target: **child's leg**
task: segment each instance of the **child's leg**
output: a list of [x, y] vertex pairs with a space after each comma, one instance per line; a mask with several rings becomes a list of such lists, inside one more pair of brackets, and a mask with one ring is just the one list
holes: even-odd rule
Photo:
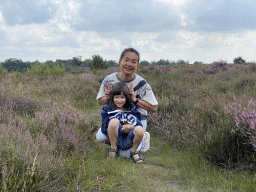
[[[144, 134], [144, 132], [143, 127], [139, 126], [137, 126], [136, 128], [135, 126], [134, 133], [133, 145], [131, 149], [131, 153], [135, 152], [138, 147], [142, 141]], [[139, 155], [137, 154], [136, 153], [133, 157], [133, 159], [135, 159], [139, 158]], [[137, 162], [139, 163], [143, 161], [144, 160], [140, 160], [140, 161]]]
[[[108, 130], [108, 134], [110, 142], [111, 148], [113, 149], [117, 149], [117, 144], [116, 146], [118, 134], [119, 124], [119, 120], [117, 119], [112, 119], [109, 123]], [[114, 152], [110, 152], [111, 156], [115, 156]]]

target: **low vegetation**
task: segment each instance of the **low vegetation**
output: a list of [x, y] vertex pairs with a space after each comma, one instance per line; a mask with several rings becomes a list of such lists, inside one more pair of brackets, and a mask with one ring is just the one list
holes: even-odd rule
[[143, 155], [149, 164], [143, 165], [135, 165], [128, 159], [118, 158], [116, 162], [105, 158], [107, 145], [98, 143], [95, 139], [95, 134], [101, 124], [100, 113], [101, 108], [96, 101], [96, 96], [103, 78], [117, 69], [113, 68], [102, 71], [79, 70], [67, 72], [63, 66], [44, 67], [37, 65], [22, 73], [16, 72], [9, 73], [1, 68], [0, 89], [0, 153], [1, 191], [224, 191], [256, 191], [255, 178], [255, 160], [256, 142], [255, 136], [256, 84], [256, 64], [230, 64], [221, 61], [208, 65], [161, 66], [149, 65], [140, 67], [138, 73], [149, 82], [157, 98], [159, 104], [157, 113], [150, 113], [149, 117], [148, 130], [151, 134], [151, 149]]

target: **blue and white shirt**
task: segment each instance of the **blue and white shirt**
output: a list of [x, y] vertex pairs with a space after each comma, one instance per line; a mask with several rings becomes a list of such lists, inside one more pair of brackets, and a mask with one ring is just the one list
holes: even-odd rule
[[102, 121], [101, 131], [106, 135], [108, 134], [107, 129], [108, 131], [108, 126], [111, 119], [118, 119], [120, 123], [118, 128], [122, 128], [124, 124], [125, 120], [126, 121], [130, 124], [131, 124], [135, 127], [136, 126], [142, 126], [141, 121], [140, 122], [141, 118], [140, 114], [137, 110], [137, 108], [136, 106], [132, 104], [131, 106], [131, 110], [129, 111], [122, 111], [117, 109], [113, 110], [112, 111], [109, 107], [109, 104], [106, 104], [103, 108], [102, 113], [101, 111]]

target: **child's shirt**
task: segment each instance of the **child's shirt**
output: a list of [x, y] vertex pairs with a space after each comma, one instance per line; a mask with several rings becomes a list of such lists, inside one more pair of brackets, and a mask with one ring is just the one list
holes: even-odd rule
[[109, 107], [109, 104], [106, 104], [103, 108], [101, 114], [102, 118], [102, 122], [101, 131], [106, 135], [108, 134], [107, 129], [108, 131], [108, 126], [111, 119], [118, 119], [120, 123], [119, 127], [123, 127], [125, 121], [126, 121], [134, 126], [142, 126], [141, 121], [141, 116], [139, 112], [138, 113], [137, 108], [136, 106], [132, 104], [131, 106], [131, 110], [129, 111], [122, 111], [117, 109], [113, 110], [112, 111]]
[[[129, 86], [127, 87], [130, 87], [130, 83], [133, 82], [135, 88], [141, 81], [146, 80], [136, 74], [135, 75], [133, 79], [129, 81], [123, 81], [118, 77], [118, 73], [116, 72], [109, 75], [104, 79], [102, 83], [99, 91], [97, 96], [97, 100], [106, 95], [104, 94], [106, 87], [106, 86], [110, 81], [112, 87], [115, 83], [122, 82], [123, 82]], [[135, 91], [135, 95], [141, 99], [146, 101], [152, 105], [158, 105], [158, 103], [149, 84], [146, 82], [145, 84]], [[147, 111], [143, 109], [138, 107], [137, 109], [141, 114], [141, 118], [147, 117]]]

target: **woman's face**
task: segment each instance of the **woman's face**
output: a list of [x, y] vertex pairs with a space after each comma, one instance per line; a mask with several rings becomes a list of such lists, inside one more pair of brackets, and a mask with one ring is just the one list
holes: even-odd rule
[[127, 75], [133, 75], [137, 69], [138, 67], [138, 56], [133, 52], [126, 52], [123, 57], [120, 61], [119, 64], [121, 69], [121, 73]]

